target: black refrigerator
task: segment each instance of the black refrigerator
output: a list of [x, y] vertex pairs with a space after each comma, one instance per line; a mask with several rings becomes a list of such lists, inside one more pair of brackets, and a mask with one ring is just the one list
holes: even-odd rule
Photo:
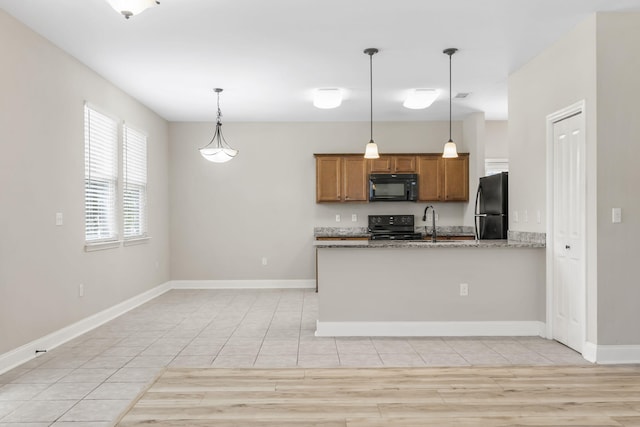
[[480, 178], [478, 189], [476, 194], [475, 211], [475, 223], [476, 237], [479, 239], [507, 239], [508, 223], [508, 172], [501, 173]]

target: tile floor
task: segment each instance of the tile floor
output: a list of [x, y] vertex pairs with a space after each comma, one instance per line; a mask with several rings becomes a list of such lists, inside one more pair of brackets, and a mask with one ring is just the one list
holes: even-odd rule
[[114, 320], [0, 376], [0, 427], [62, 427], [109, 426], [131, 402], [166, 366], [181, 367], [321, 367], [430, 366], [587, 364], [580, 355], [560, 344], [537, 337], [434, 338], [318, 338], [314, 336], [317, 313], [317, 294], [312, 290], [214, 290], [181, 291], [173, 290]]

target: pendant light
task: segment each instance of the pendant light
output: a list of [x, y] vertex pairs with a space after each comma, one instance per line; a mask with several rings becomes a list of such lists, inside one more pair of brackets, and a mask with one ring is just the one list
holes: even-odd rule
[[445, 144], [443, 152], [443, 158], [456, 158], [458, 157], [456, 145], [452, 139], [452, 87], [451, 58], [453, 54], [457, 52], [458, 49], [454, 48], [448, 48], [443, 51], [443, 53], [449, 55], [449, 141]]
[[378, 53], [378, 49], [374, 48], [368, 48], [364, 50], [365, 54], [369, 55], [370, 59], [370, 135], [371, 135], [369, 143], [367, 143], [364, 158], [367, 159], [376, 159], [380, 158], [377, 145], [373, 139], [373, 94], [372, 71], [372, 56], [377, 53]]
[[224, 90], [220, 88], [215, 88], [214, 90], [217, 95], [217, 120], [215, 132], [212, 139], [206, 146], [199, 149], [202, 156], [207, 160], [216, 163], [222, 163], [227, 162], [232, 159], [238, 154], [238, 150], [231, 148], [225, 139], [222, 133], [222, 124], [221, 117], [222, 117], [219, 100], [220, 100], [220, 93]]

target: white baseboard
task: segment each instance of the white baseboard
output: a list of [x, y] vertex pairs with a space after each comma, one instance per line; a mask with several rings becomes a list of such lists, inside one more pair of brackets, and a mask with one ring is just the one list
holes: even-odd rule
[[598, 364], [635, 364], [640, 363], [640, 345], [597, 345], [590, 343], [585, 343], [583, 350], [583, 356], [585, 359]]
[[44, 350], [49, 351], [129, 311], [172, 289], [169, 281], [145, 292], [70, 325], [28, 343], [20, 347], [0, 355], [0, 374], [5, 372], [26, 362], [35, 358], [36, 350]]
[[209, 289], [213, 290], [218, 289], [292, 289], [296, 288], [311, 289], [315, 289], [316, 283], [314, 279], [291, 279], [289, 280], [177, 280], [171, 281], [172, 289]]
[[546, 324], [536, 321], [472, 321], [458, 322], [454, 321], [444, 322], [421, 321], [413, 322], [392, 321], [388, 322], [333, 322], [317, 321], [316, 336], [543, 336]]
[[596, 363], [597, 357], [597, 345], [594, 344], [590, 342], [585, 342], [583, 345], [582, 351], [582, 355], [584, 359], [592, 363]]

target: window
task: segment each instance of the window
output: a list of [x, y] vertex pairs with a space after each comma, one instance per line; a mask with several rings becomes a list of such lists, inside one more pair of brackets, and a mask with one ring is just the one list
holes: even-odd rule
[[147, 220], [146, 209], [147, 187], [147, 139], [146, 135], [125, 125], [123, 128], [123, 173], [124, 177], [123, 184], [124, 189], [123, 208], [124, 239], [128, 239], [143, 238], [147, 236]]
[[96, 243], [117, 240], [117, 232], [116, 209], [118, 170], [117, 160], [118, 126], [115, 120], [85, 105], [85, 211], [85, 239], [87, 243]]
[[508, 159], [498, 159], [492, 158], [490, 159], [485, 159], [485, 173], [487, 176], [497, 174], [503, 172], [508, 172], [509, 168], [509, 164]]

